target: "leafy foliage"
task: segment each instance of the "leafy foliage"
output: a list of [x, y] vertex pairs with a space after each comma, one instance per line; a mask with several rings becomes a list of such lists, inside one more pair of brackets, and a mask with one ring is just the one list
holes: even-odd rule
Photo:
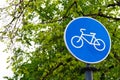
[[[10, 57], [10, 61], [14, 75], [12, 78], [8, 78], [8, 80], [79, 80], [84, 80], [84, 71], [82, 70], [85, 66], [85, 64], [75, 59], [68, 51], [65, 46], [63, 38], [64, 30], [67, 24], [73, 19], [78, 17], [85, 16], [92, 17], [98, 20], [105, 25], [109, 32], [112, 40], [112, 46], [110, 54], [107, 59], [106, 59], [100, 63], [91, 65], [97, 68], [97, 69], [94, 74], [94, 80], [119, 80], [120, 78], [120, 64], [119, 66], [120, 60], [120, 48], [119, 50], [120, 42], [120, 15], [119, 11], [120, 7], [120, 1], [114, 0], [12, 0], [14, 1], [10, 2], [10, 6], [5, 9], [5, 10], [9, 12], [9, 14], [12, 18], [11, 22], [7, 25], [6, 26], [3, 30], [2, 36], [8, 36], [11, 40], [10, 44], [13, 45], [12, 50], [13, 55], [14, 56]], [[21, 25], [17, 25], [18, 23], [23, 24]], [[15, 24], [14, 26], [11, 24]]]

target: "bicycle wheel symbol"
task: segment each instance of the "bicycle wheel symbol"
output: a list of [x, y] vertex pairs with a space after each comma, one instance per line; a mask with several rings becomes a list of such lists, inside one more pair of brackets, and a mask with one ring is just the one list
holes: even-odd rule
[[83, 41], [81, 37], [77, 36], [73, 36], [71, 39], [71, 44], [76, 48], [81, 48], [83, 45]]
[[104, 50], [106, 45], [105, 45], [104, 41], [100, 39], [96, 39], [94, 42], [94, 48], [99, 51], [103, 51]]

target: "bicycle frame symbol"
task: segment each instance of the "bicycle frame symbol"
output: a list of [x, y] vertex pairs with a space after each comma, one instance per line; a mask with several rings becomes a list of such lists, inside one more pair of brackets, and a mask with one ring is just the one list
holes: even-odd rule
[[[73, 47], [77, 48], [81, 48], [84, 44], [83, 40], [87, 42], [88, 44], [93, 45], [95, 49], [99, 51], [103, 51], [104, 50], [106, 46], [104, 41], [102, 39], [98, 39], [95, 37], [96, 33], [89, 32], [91, 33], [89, 34], [84, 34], [83, 31], [87, 29], [82, 28], [80, 29], [81, 35], [79, 36], [73, 36], [71, 39], [71, 43]], [[90, 41], [85, 38], [84, 36], [88, 37], [86, 36], [91, 37], [93, 38], [90, 40]]]

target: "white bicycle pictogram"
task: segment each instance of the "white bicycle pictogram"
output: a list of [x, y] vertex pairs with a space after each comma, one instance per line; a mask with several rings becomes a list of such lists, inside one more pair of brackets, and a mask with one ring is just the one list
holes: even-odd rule
[[[91, 33], [89, 34], [84, 34], [83, 31], [87, 29], [82, 28], [80, 29], [81, 35], [79, 36], [74, 36], [71, 38], [71, 42], [72, 46], [74, 46], [76, 48], [81, 48], [84, 44], [83, 40], [90, 44], [91, 45], [93, 45], [95, 49], [99, 51], [103, 51], [104, 50], [106, 46], [104, 41], [102, 39], [98, 39], [95, 37], [96, 33], [89, 32]], [[88, 37], [86, 36], [91, 37], [92, 37], [90, 41], [85, 38], [84, 36]]]

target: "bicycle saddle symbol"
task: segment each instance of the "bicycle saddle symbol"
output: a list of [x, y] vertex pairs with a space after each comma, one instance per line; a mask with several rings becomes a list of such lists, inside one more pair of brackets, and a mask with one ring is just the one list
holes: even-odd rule
[[[83, 41], [85, 41], [89, 44], [94, 46], [95, 49], [99, 51], [103, 51], [104, 50], [106, 46], [104, 41], [102, 39], [98, 39], [95, 37], [96, 33], [89, 32], [91, 33], [89, 34], [84, 34], [83, 31], [87, 29], [82, 28], [80, 29], [81, 35], [79, 36], [74, 36], [71, 38], [71, 42], [72, 46], [76, 48], [80, 48], [83, 47], [84, 43]], [[92, 37], [91, 40], [87, 40], [86, 37]]]

